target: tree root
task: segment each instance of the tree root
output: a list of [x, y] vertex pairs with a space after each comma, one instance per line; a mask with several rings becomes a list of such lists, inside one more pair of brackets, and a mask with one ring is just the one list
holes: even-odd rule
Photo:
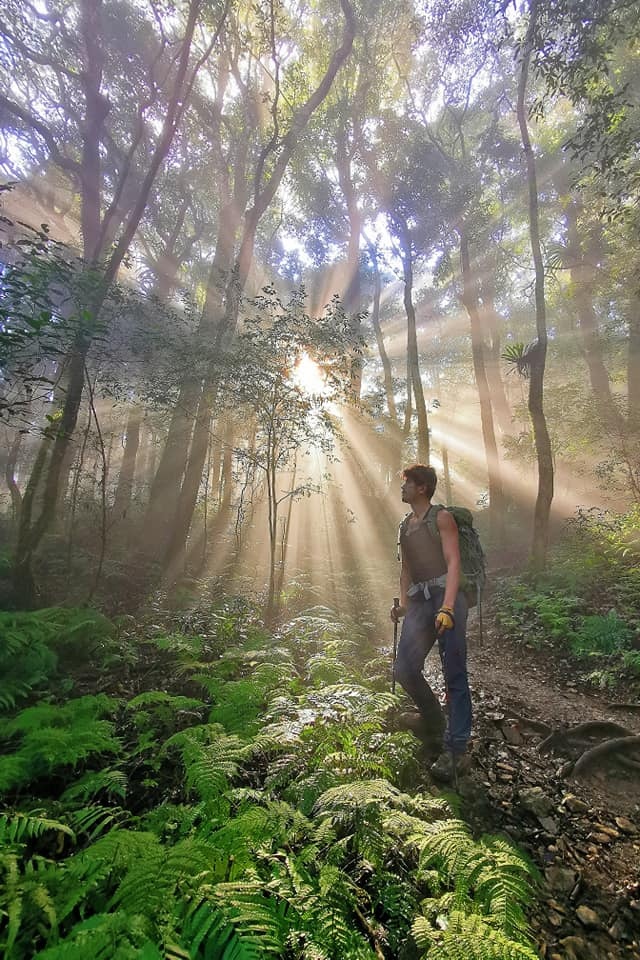
[[538, 752], [543, 753], [560, 746], [568, 746], [571, 740], [587, 739], [594, 736], [602, 736], [622, 738], [634, 737], [634, 733], [626, 727], [612, 721], [600, 720], [587, 721], [565, 730], [556, 730], [550, 733], [538, 746]]
[[575, 777], [581, 775], [590, 765], [606, 756], [617, 753], [621, 751], [640, 749], [640, 735], [627, 735], [606, 740], [587, 750], [583, 753], [573, 766], [572, 775]]
[[605, 705], [611, 709], [617, 710], [640, 711], [640, 703], [626, 702], [621, 703], [619, 702], [607, 702]]

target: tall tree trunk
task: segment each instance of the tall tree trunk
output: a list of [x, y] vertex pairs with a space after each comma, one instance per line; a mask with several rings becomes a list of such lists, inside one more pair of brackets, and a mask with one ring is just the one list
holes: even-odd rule
[[[193, 475], [198, 464], [189, 455], [190, 447], [199, 451], [197, 458], [201, 469], [204, 462], [201, 457], [203, 444], [206, 455], [211, 407], [208, 421], [206, 406], [211, 403], [212, 396], [203, 380], [190, 375], [182, 383], [177, 401], [173, 410], [168, 434], [151, 488], [143, 526], [142, 548], [148, 557], [159, 557], [165, 554], [171, 541], [175, 541], [174, 517], [187, 515], [195, 482]], [[243, 208], [235, 198], [224, 205], [220, 213], [215, 252], [208, 277], [205, 302], [200, 319], [198, 334], [207, 350], [221, 322], [224, 308], [224, 296], [233, 262], [234, 246]], [[200, 432], [195, 437], [196, 423], [200, 423]], [[184, 498], [181, 505], [181, 490], [184, 485]], [[168, 553], [172, 556], [175, 552], [174, 546]], [[185, 527], [183, 518], [179, 528]]]
[[627, 378], [628, 388], [628, 418], [630, 431], [640, 431], [640, 297], [636, 295], [630, 304]]
[[[347, 276], [343, 302], [346, 315], [350, 316], [355, 341], [360, 335], [361, 322], [360, 318], [361, 296], [360, 265], [360, 239], [362, 227], [362, 216], [358, 206], [358, 199], [353, 183], [351, 165], [351, 157], [348, 150], [347, 135], [346, 130], [338, 137], [336, 153], [336, 162], [340, 187], [346, 204], [349, 227], [347, 258]], [[356, 398], [360, 397], [362, 382], [362, 360], [356, 351], [351, 362], [351, 393]]]
[[447, 505], [451, 505], [453, 502], [452, 488], [448, 450], [444, 444], [442, 450], [443, 474], [445, 489], [445, 501]]
[[22, 497], [17, 483], [15, 477], [17, 462], [23, 439], [23, 435], [20, 431], [16, 431], [14, 438], [10, 446], [8, 451], [4, 470], [6, 483], [10, 493], [13, 516], [15, 520], [19, 519], [22, 501]]
[[462, 284], [462, 299], [470, 320], [473, 364], [480, 406], [481, 423], [488, 473], [490, 505], [490, 526], [492, 537], [499, 545], [504, 539], [504, 502], [497, 445], [495, 435], [491, 399], [485, 365], [481, 318], [479, 309], [478, 296], [477, 271], [471, 265], [469, 249], [469, 242], [464, 224], [460, 227], [460, 245]]
[[126, 435], [123, 456], [113, 506], [113, 517], [118, 524], [125, 518], [130, 506], [134, 482], [137, 456], [140, 442], [140, 433], [141, 413], [139, 408], [131, 407], [129, 413], [126, 426]]
[[572, 291], [572, 296], [576, 309], [582, 344], [582, 351], [589, 373], [590, 382], [594, 397], [601, 407], [605, 422], [618, 419], [612, 394], [609, 377], [603, 358], [594, 303], [594, 272], [595, 266], [588, 263], [584, 253], [584, 247], [580, 237], [578, 222], [580, 206], [575, 199], [571, 199], [565, 206], [567, 230], [567, 241]]
[[430, 442], [427, 410], [420, 373], [415, 310], [412, 294], [413, 282], [413, 246], [408, 224], [402, 216], [394, 212], [393, 217], [398, 228], [398, 236], [402, 257], [404, 284], [404, 305], [407, 318], [407, 358], [408, 372], [415, 402], [418, 424], [418, 462], [429, 464], [430, 452]]
[[531, 0], [529, 24], [522, 53], [517, 100], [517, 116], [526, 163], [529, 201], [529, 232], [535, 271], [535, 297], [537, 341], [531, 356], [528, 405], [533, 427], [538, 467], [538, 489], [534, 513], [534, 525], [532, 547], [532, 562], [534, 569], [540, 570], [544, 566], [548, 546], [550, 513], [554, 489], [554, 471], [551, 444], [544, 411], [544, 377], [547, 347], [546, 308], [544, 280], [544, 268], [540, 240], [538, 193], [535, 159], [528, 130], [526, 102], [526, 89], [537, 16], [537, 0]]
[[513, 420], [510, 406], [506, 393], [501, 370], [501, 335], [502, 319], [496, 310], [493, 284], [491, 280], [484, 280], [482, 285], [481, 294], [482, 299], [481, 318], [485, 337], [488, 342], [486, 357], [486, 370], [493, 410], [497, 424], [501, 433], [508, 435], [513, 432]]
[[371, 316], [372, 325], [374, 329], [378, 350], [383, 370], [385, 393], [390, 418], [397, 422], [397, 413], [394, 392], [391, 365], [384, 341], [380, 320], [381, 280], [376, 245], [367, 240], [368, 249], [374, 273], [374, 292]]

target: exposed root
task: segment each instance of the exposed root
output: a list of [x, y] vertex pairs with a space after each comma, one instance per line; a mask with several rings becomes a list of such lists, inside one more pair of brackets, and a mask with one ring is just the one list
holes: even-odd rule
[[640, 748], [640, 735], [632, 735], [614, 738], [606, 740], [585, 751], [576, 762], [573, 768], [572, 775], [577, 776], [581, 775], [590, 765], [604, 757], [621, 752], [633, 751]]
[[544, 753], [557, 748], [568, 747], [572, 741], [587, 740], [593, 736], [623, 738], [634, 736], [633, 731], [613, 721], [601, 720], [585, 722], [564, 730], [556, 730], [549, 734], [538, 746], [538, 752]]
[[611, 709], [617, 710], [640, 711], [640, 703], [633, 703], [607, 702], [605, 705]]

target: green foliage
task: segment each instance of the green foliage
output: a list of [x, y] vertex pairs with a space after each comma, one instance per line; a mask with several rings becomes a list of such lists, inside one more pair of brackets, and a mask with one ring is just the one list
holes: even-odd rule
[[[397, 954], [424, 904], [424, 936], [432, 951], [451, 948], [434, 914], [470, 938], [480, 922], [487, 924], [486, 948], [503, 945], [505, 957], [527, 938], [523, 909], [532, 892], [529, 868], [513, 849], [494, 837], [474, 841], [443, 799], [412, 794], [417, 768], [411, 736], [384, 732], [385, 714], [396, 699], [362, 681], [358, 644], [328, 610], [317, 610], [282, 628], [275, 644], [250, 632], [210, 659], [204, 641], [165, 633], [185, 666], [177, 682], [199, 683], [212, 705], [173, 689], [141, 691], [122, 706], [102, 695], [55, 704], [43, 701], [2, 722], [1, 734], [10, 750], [0, 763], [6, 787], [26, 791], [30, 784], [42, 785], [47, 800], [18, 807], [0, 819], [0, 948], [10, 960], [23, 960], [35, 950], [44, 958], [174, 958], [178, 960], [246, 960], [286, 956], [323, 960], [374, 960], [371, 930]], [[153, 760], [154, 791], [140, 793]], [[108, 755], [111, 765], [96, 767]]]
[[512, 637], [537, 646], [546, 645], [589, 662], [589, 678], [600, 685], [612, 686], [621, 678], [635, 679], [633, 643], [640, 630], [640, 569], [637, 528], [639, 512], [635, 507], [628, 514], [617, 516], [596, 511], [580, 511], [568, 525], [561, 543], [555, 548], [543, 573], [534, 578], [528, 575], [504, 580], [499, 584], [495, 598], [496, 620], [501, 629]]
[[0, 710], [7, 710], [15, 707], [18, 701], [26, 698], [50, 679], [69, 662], [79, 665], [96, 659], [113, 630], [109, 621], [96, 611], [58, 608], [52, 608], [31, 612], [0, 612], [0, 635], [4, 641], [0, 653]]
[[61, 706], [44, 703], [25, 709], [14, 718], [0, 720], [0, 740], [6, 743], [5, 755], [0, 758], [0, 793], [6, 793], [25, 786], [35, 780], [52, 774], [61, 768], [70, 767], [76, 769], [80, 763], [92, 758], [121, 753], [121, 743], [114, 735], [114, 724], [102, 717], [115, 713], [116, 703], [104, 695], [80, 697]]

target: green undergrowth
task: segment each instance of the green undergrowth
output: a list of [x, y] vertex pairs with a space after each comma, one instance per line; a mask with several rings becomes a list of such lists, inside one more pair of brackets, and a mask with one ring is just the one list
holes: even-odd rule
[[[0, 715], [0, 953], [9, 960], [38, 956], [46, 960], [197, 960], [405, 958], [532, 960], [536, 955], [528, 936], [526, 910], [535, 898], [536, 870], [506, 839], [489, 836], [474, 838], [443, 797], [422, 790], [412, 735], [386, 729], [386, 717], [397, 702], [388, 689], [388, 661], [378, 658], [354, 624], [341, 623], [328, 608], [311, 609], [268, 636], [246, 603], [230, 601], [192, 619], [197, 631], [130, 624], [115, 634], [101, 618], [78, 610], [12, 615], [8, 664], [23, 656], [23, 666], [0, 678], [3, 711]], [[94, 688], [86, 687], [87, 658], [93, 667]]]
[[494, 605], [497, 624], [503, 634], [538, 647], [552, 647], [563, 654], [570, 655], [579, 663], [589, 679], [603, 686], [614, 686], [621, 681], [640, 687], [640, 508], [634, 508], [629, 514], [617, 516], [595, 511], [580, 511], [569, 525], [561, 542], [550, 555], [546, 569], [540, 574], [503, 579], [496, 590]]

